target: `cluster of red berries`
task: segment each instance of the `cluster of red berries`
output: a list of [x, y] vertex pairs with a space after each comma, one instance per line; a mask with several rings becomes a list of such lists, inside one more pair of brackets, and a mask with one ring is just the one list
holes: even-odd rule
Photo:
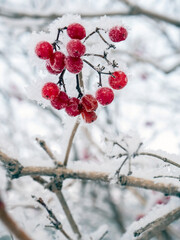
[[[64, 108], [67, 114], [74, 117], [81, 114], [86, 123], [90, 123], [96, 120], [97, 116], [95, 112], [98, 106], [98, 102], [102, 105], [108, 105], [113, 101], [114, 97], [114, 93], [112, 89], [122, 89], [127, 83], [127, 77], [125, 73], [121, 71], [107, 72], [107, 73], [102, 71], [106, 68], [96, 68], [90, 63], [86, 60], [81, 57], [85, 57], [86, 49], [84, 42], [92, 35], [97, 32], [101, 38], [109, 47], [108, 50], [111, 47], [115, 48], [115, 46], [107, 42], [101, 35], [100, 30], [104, 30], [98, 28], [92, 33], [86, 36], [86, 30], [81, 24], [77, 23], [73, 23], [66, 27], [58, 29], [58, 33], [55, 42], [51, 44], [46, 41], [42, 41], [37, 44], [35, 50], [36, 55], [40, 58], [46, 61], [46, 68], [49, 73], [57, 75], [60, 74], [58, 83], [49, 82], [44, 85], [42, 89], [42, 96], [46, 99], [50, 100], [53, 107], [59, 110]], [[79, 83], [79, 74], [82, 70], [83, 66], [83, 62], [87, 63], [91, 67], [98, 72], [100, 80], [99, 85], [100, 88], [96, 91], [95, 96], [89, 94], [83, 95]], [[68, 97], [65, 86], [63, 77], [66, 70], [71, 73], [76, 74], [77, 83], [78, 97]], [[123, 27], [119, 26], [115, 26], [109, 30], [109, 37], [112, 42], [119, 42], [125, 40], [127, 37], [127, 30]], [[60, 43], [59, 38], [60, 33], [65, 30], [67, 30], [67, 34], [72, 39], [67, 43], [66, 48], [69, 56], [67, 56], [58, 49], [60, 49], [59, 44]], [[107, 87], [102, 87], [101, 74], [105, 74], [109, 75], [109, 84], [111, 88]], [[115, 68], [118, 64], [113, 63], [111, 65]], [[107, 61], [106, 55], [104, 52], [104, 57]], [[63, 85], [64, 91], [60, 90]], [[84, 39], [83, 43], [80, 40]]]

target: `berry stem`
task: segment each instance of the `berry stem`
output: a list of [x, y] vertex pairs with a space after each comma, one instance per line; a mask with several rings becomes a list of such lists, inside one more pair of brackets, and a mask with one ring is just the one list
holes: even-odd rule
[[109, 61], [107, 57], [108, 53], [104, 51], [104, 54], [103, 55], [99, 54], [97, 54], [85, 53], [84, 56], [93, 56], [102, 58], [109, 64], [107, 65], [112, 65], [114, 67], [118, 67], [118, 63], [114, 62], [116, 61], [114, 59], [112, 63], [110, 60]]
[[62, 28], [58, 28], [58, 30], [57, 37], [55, 41], [59, 41], [59, 37], [61, 32], [64, 32], [62, 31], [68, 28], [66, 27]]
[[84, 95], [83, 94], [80, 87], [79, 79], [79, 75], [77, 73], [76, 75], [76, 88], [79, 94], [78, 93], [78, 98], [80, 98]]
[[99, 81], [98, 86], [101, 87], [102, 87], [102, 82], [101, 73], [98, 72], [99, 76]]
[[64, 77], [64, 74], [66, 70], [65, 68], [60, 75], [59, 77], [59, 81], [56, 83], [62, 85], [64, 89], [64, 92], [66, 92], [66, 89], [63, 77]]
[[113, 75], [111, 72], [104, 72], [102, 71], [98, 68], [93, 65], [88, 61], [84, 59], [83, 60], [83, 61], [96, 71], [97, 71], [97, 73], [108, 75], [114, 76]]
[[86, 37], [83, 42], [84, 43], [87, 39], [93, 35], [93, 34], [98, 33], [98, 34], [103, 41], [108, 45], [108, 49], [112, 48], [115, 49], [116, 48], [115, 45], [108, 43], [101, 34], [99, 30], [102, 30], [106, 32], [106, 30], [102, 28], [98, 28], [98, 26], [96, 29], [87, 36]]
[[108, 46], [107, 50], [108, 49], [112, 48], [115, 49], [116, 48], [115, 45], [108, 43], [101, 34], [99, 30], [100, 30], [98, 27], [96, 31], [100, 37]]

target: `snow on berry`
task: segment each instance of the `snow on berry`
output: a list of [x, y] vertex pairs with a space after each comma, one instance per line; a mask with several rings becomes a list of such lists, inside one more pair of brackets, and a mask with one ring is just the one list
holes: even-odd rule
[[80, 72], [81, 72], [81, 71], [83, 67], [83, 62], [81, 58], [76, 58], [69, 56], [68, 55], [65, 59], [65, 65], [67, 70], [72, 73], [76, 74]]
[[128, 33], [126, 29], [124, 27], [120, 26], [114, 26], [116, 27], [112, 27], [109, 32], [109, 39], [110, 37], [111, 41], [116, 42], [124, 41], [127, 37]]
[[59, 95], [53, 100], [51, 101], [51, 105], [55, 108], [59, 110], [64, 108], [68, 105], [69, 99], [68, 95], [64, 92], [62, 91], [60, 91]]
[[67, 29], [67, 34], [68, 34], [70, 38], [75, 39], [77, 39], [82, 40], [86, 35], [86, 31], [85, 29], [81, 24], [77, 23], [73, 23], [69, 25]]
[[78, 98], [72, 97], [71, 99], [70, 97], [68, 104], [65, 109], [66, 113], [70, 116], [74, 117], [80, 114], [80, 111], [79, 106], [80, 100]]
[[84, 108], [87, 112], [91, 112], [96, 110], [98, 106], [98, 103], [95, 97], [89, 94], [87, 94], [83, 96], [81, 100], [81, 104], [82, 104]]
[[96, 92], [96, 98], [99, 103], [104, 106], [110, 104], [113, 100], [114, 98], [114, 94], [111, 88], [106, 87], [103, 87], [99, 88]]
[[109, 84], [112, 88], [117, 90], [120, 89], [121, 89], [126, 86], [126, 85], [128, 81], [127, 77], [125, 73], [121, 71], [117, 71], [113, 73], [113, 76], [111, 75], [108, 80], [109, 80]]
[[95, 112], [94, 111], [90, 112], [88, 112], [84, 110], [81, 114], [82, 116], [82, 117], [86, 123], [90, 123], [94, 122], [97, 118], [97, 116]]
[[62, 72], [60, 70], [56, 70], [52, 69], [51, 65], [50, 64], [48, 60], [46, 63], [46, 68], [49, 73], [57, 75], [60, 73]]
[[58, 95], [60, 91], [59, 86], [58, 88], [57, 84], [50, 82], [49, 82], [45, 84], [42, 89], [42, 97], [49, 100], [54, 100]]
[[49, 60], [49, 63], [52, 69], [54, 69], [54, 70], [62, 72], [63, 68], [64, 70], [65, 64], [65, 55], [61, 52], [57, 52], [59, 51], [55, 52]]
[[37, 44], [35, 48], [35, 52], [38, 57], [45, 60], [50, 58], [53, 54], [53, 47], [49, 42], [45, 41], [42, 41], [38, 43]]
[[69, 41], [66, 47], [67, 49], [68, 54], [72, 57], [79, 57], [83, 56], [86, 50], [86, 49], [85, 45], [81, 43], [81, 41], [77, 39], [72, 39], [74, 40]]

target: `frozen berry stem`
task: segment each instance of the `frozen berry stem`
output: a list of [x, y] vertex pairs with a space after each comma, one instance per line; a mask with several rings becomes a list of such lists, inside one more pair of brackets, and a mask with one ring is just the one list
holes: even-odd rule
[[1, 195], [0, 198], [0, 219], [3, 223], [17, 238], [21, 240], [32, 240], [16, 223], [6, 210], [5, 206], [1, 198]]
[[63, 166], [66, 167], [68, 162], [69, 156], [73, 141], [75, 135], [80, 124], [80, 121], [79, 116], [76, 121], [70, 136], [67, 147], [65, 157], [63, 162]]

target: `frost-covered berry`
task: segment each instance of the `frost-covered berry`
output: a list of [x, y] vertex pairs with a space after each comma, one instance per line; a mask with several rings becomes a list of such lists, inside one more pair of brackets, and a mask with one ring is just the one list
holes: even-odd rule
[[42, 41], [38, 43], [37, 44], [35, 48], [35, 52], [38, 57], [45, 60], [50, 58], [53, 54], [53, 47], [49, 42], [45, 41]]
[[48, 60], [46, 63], [46, 69], [47, 69], [49, 73], [57, 75], [63, 71], [61, 71], [52, 69], [51, 65], [50, 64]]
[[98, 107], [98, 103], [95, 97], [90, 94], [87, 94], [83, 96], [81, 100], [81, 103], [86, 111], [89, 112], [95, 111], [97, 108]]
[[109, 84], [112, 88], [117, 90], [120, 89], [121, 89], [126, 86], [126, 85], [128, 81], [127, 77], [125, 73], [121, 71], [117, 71], [113, 73], [113, 76], [109, 76]]
[[45, 84], [42, 89], [42, 97], [49, 100], [54, 100], [58, 95], [60, 91], [59, 87], [54, 83], [50, 82], [49, 82]]
[[55, 108], [59, 110], [64, 108], [68, 105], [69, 99], [68, 95], [64, 92], [62, 91], [60, 91], [59, 95], [53, 100], [51, 101], [51, 105]]
[[65, 66], [65, 56], [62, 52], [58, 52], [58, 51], [54, 53], [53, 54], [52, 56], [49, 60], [49, 61], [51, 68], [57, 71], [58, 71], [62, 72]]
[[71, 99], [70, 97], [68, 104], [65, 109], [66, 113], [70, 116], [73, 116], [74, 117], [80, 114], [80, 111], [79, 106], [80, 100], [78, 98], [72, 97]]
[[76, 39], [72, 39], [72, 40], [68, 42], [67, 46], [66, 46], [68, 54], [72, 57], [79, 57], [83, 56], [86, 50], [86, 48], [84, 44], [82, 44], [80, 40]]
[[95, 112], [94, 111], [90, 112], [84, 111], [81, 113], [82, 117], [86, 123], [90, 123], [94, 122], [97, 118], [97, 116]]
[[104, 105], [104, 106], [109, 104], [113, 101], [114, 97], [114, 93], [113, 93], [112, 89], [111, 89], [107, 87], [103, 87], [99, 88], [96, 92], [96, 98], [98, 102], [102, 105]]
[[124, 27], [120, 26], [114, 26], [116, 27], [112, 27], [109, 32], [109, 39], [110, 37], [111, 41], [116, 42], [124, 41], [127, 37], [128, 33], [126, 29]]
[[72, 23], [74, 24], [70, 24], [67, 28], [67, 34], [68, 34], [70, 38], [75, 39], [77, 39], [82, 40], [86, 35], [86, 31], [85, 29], [81, 24], [77, 23]]
[[67, 70], [72, 73], [76, 74], [80, 72], [81, 72], [81, 71], [83, 67], [83, 62], [81, 58], [76, 58], [69, 56], [68, 55], [65, 59], [65, 65]]

